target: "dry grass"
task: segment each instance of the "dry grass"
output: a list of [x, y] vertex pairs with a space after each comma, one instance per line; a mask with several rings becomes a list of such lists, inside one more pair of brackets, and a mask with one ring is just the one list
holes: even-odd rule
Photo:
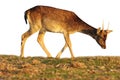
[[52, 58], [34, 57], [21, 58], [17, 56], [13, 56], [9, 55], [9, 56], [4, 55], [0, 55], [0, 80], [120, 80], [120, 57], [109, 57], [105, 56], [87, 57], [78, 57], [74, 59], [76, 60], [72, 60], [68, 58], [58, 59]]

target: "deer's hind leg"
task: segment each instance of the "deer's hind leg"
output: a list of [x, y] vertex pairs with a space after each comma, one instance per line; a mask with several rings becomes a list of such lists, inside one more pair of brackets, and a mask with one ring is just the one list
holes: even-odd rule
[[50, 53], [47, 49], [44, 43], [44, 36], [46, 31], [45, 31], [41, 29], [38, 35], [38, 39], [37, 40], [40, 45], [47, 55], [47, 57], [52, 57]]
[[21, 38], [22, 38], [21, 41], [21, 52], [20, 57], [24, 57], [24, 49], [25, 43], [28, 37], [29, 37], [33, 34], [39, 30], [34, 30], [30, 28], [28, 31], [23, 34]]

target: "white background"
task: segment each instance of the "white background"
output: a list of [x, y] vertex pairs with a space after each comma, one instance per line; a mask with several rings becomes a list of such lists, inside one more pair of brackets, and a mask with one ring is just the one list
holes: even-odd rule
[[[106, 42], [107, 48], [108, 49], [103, 49], [98, 45], [94, 39], [87, 35], [80, 33], [76, 33], [71, 35], [71, 40], [72, 42], [74, 55], [77, 57], [80, 56], [108, 56], [106, 55], [113, 56], [120, 56], [120, 31], [120, 4], [119, 0], [1, 0], [0, 3], [0, 54], [11, 55], [20, 55], [21, 37], [22, 34], [29, 29], [29, 25], [26, 25], [24, 19], [24, 11], [34, 6], [38, 5], [42, 5], [51, 6], [59, 8], [68, 10], [73, 11], [83, 20], [94, 27], [97, 28], [101, 27], [103, 19], [105, 24], [105, 30], [107, 27], [108, 22], [110, 22], [110, 26], [109, 28], [113, 30], [113, 32], [109, 34]], [[46, 46], [51, 53], [54, 58], [64, 45], [65, 42], [62, 34], [54, 33], [46, 33], [45, 38], [45, 42]], [[25, 52], [24, 50], [25, 56], [42, 56], [46, 57], [46, 55], [37, 42], [37, 36], [38, 32], [36, 33], [30, 37], [28, 39], [25, 46]], [[61, 57], [70, 57], [69, 49], [67, 48], [64, 52]]]

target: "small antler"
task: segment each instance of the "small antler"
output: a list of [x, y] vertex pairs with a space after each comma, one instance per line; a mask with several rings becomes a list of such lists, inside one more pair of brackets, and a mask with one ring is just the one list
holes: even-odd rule
[[109, 30], [109, 27], [110, 23], [108, 21], [108, 25], [107, 30]]
[[104, 21], [103, 19], [102, 26], [102, 33], [104, 30]]
[[109, 30], [109, 27], [110, 23], [108, 21], [108, 25], [107, 32], [108, 33], [112, 32], [112, 30]]

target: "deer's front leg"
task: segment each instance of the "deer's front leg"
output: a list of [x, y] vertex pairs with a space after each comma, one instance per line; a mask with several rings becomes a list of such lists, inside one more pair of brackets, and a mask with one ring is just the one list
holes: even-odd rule
[[44, 42], [44, 38], [45, 32], [39, 32], [38, 39], [37, 40], [40, 45], [47, 55], [47, 57], [53, 57], [51, 55], [45, 46]]
[[64, 46], [58, 54], [57, 54], [56, 58], [60, 58], [60, 57], [63, 52], [67, 47], [67, 43], [66, 42]]
[[65, 40], [67, 44], [67, 45], [69, 48], [71, 54], [71, 58], [74, 59], [74, 57], [72, 49], [72, 45], [70, 40], [69, 33], [65, 32], [64, 35]]

